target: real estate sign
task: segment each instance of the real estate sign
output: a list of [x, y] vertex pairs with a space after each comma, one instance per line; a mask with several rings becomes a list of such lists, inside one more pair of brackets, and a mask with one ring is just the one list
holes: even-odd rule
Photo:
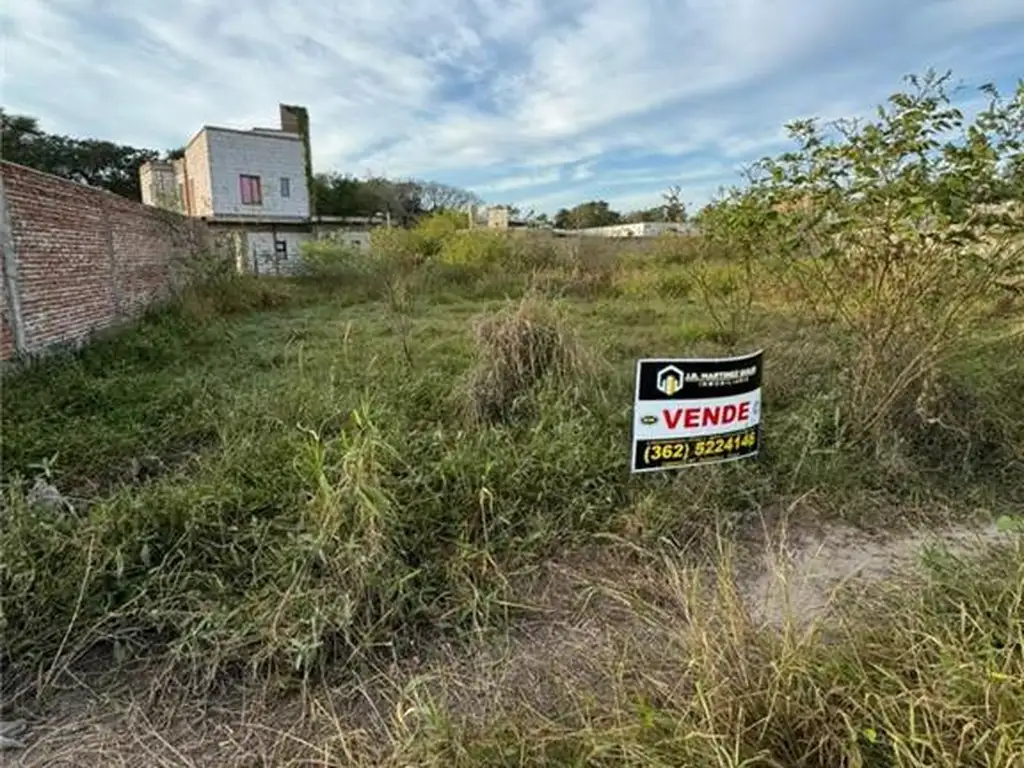
[[745, 356], [729, 358], [645, 359], [637, 361], [631, 468], [633, 472], [647, 472], [729, 461], [755, 456], [759, 451], [761, 439], [761, 402], [762, 350]]

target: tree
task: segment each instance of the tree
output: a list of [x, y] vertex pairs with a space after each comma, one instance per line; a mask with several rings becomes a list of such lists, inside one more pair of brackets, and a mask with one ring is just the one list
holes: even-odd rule
[[518, 218], [522, 221], [529, 227], [543, 227], [550, 226], [549, 218], [546, 213], [538, 212], [533, 208], [529, 208], [524, 212], [519, 212], [517, 208]]
[[664, 219], [664, 211], [662, 206], [655, 206], [655, 207], [633, 211], [623, 216], [622, 221], [626, 223], [659, 222]]
[[403, 226], [409, 226], [424, 211], [420, 188], [416, 183], [410, 180], [391, 180], [381, 177], [371, 177], [363, 182], [367, 187], [368, 193], [377, 204], [377, 211], [385, 211], [390, 215], [393, 222]]
[[480, 200], [473, 193], [443, 184], [425, 181], [388, 179], [380, 176], [368, 176], [362, 179], [347, 174], [333, 173], [319, 173], [313, 179], [313, 208], [316, 214], [331, 216], [369, 216], [387, 212], [396, 224], [409, 224], [425, 213], [462, 210]]
[[381, 205], [371, 189], [365, 182], [351, 176], [332, 172], [315, 174], [313, 181], [313, 199], [310, 203], [315, 214], [326, 216], [371, 216], [381, 210]]
[[580, 204], [571, 209], [562, 209], [557, 212], [555, 218], [555, 227], [559, 229], [580, 229], [618, 224], [623, 219], [620, 213], [611, 209], [606, 201], [598, 200]]
[[483, 203], [482, 198], [470, 191], [438, 182], [426, 181], [417, 181], [413, 182], [419, 187], [420, 201], [423, 211], [430, 213], [444, 211], [466, 211], [471, 205], [479, 205]]
[[39, 128], [37, 119], [26, 115], [9, 115], [0, 109], [0, 142], [5, 160], [28, 166], [44, 172], [110, 191], [134, 200], [142, 199], [138, 174], [139, 168], [145, 162], [159, 159], [161, 154], [157, 150], [138, 148], [95, 139], [80, 139], [48, 133]]
[[681, 189], [678, 185], [674, 185], [667, 190], [662, 196], [665, 201], [663, 208], [664, 222], [683, 223], [686, 219], [686, 212], [685, 205], [681, 199]]
[[0, 109], [0, 148], [2, 148], [4, 159], [38, 169], [46, 138], [46, 134], [39, 128], [37, 119], [26, 115], [8, 115], [5, 110]]
[[[870, 118], [821, 124], [811, 118], [787, 126], [796, 148], [758, 163], [750, 188], [706, 215], [702, 234], [728, 242], [730, 253], [760, 258], [783, 283], [788, 297], [825, 321], [846, 339], [839, 363], [851, 384], [834, 405], [836, 425], [843, 425], [836, 441], [876, 451], [895, 437], [919, 440], [924, 426], [970, 438], [957, 408], [943, 401], [944, 366], [962, 354], [967, 335], [992, 329], [991, 302], [1018, 279], [1024, 264], [1019, 243], [1022, 220], [1011, 211], [993, 217], [987, 209], [1007, 197], [1006, 173], [1024, 148], [1024, 80], [1018, 84], [1015, 97], [1003, 98], [986, 86], [991, 103], [970, 121], [952, 101], [948, 88], [950, 75], [929, 72], [906, 78], [910, 88], [893, 94]], [[922, 420], [911, 428], [907, 420], [914, 412]]]
[[1014, 97], [1004, 98], [990, 85], [980, 89], [991, 98], [988, 106], [969, 124], [960, 109], [953, 105], [947, 87], [951, 75], [929, 71], [922, 76], [908, 76], [909, 91], [893, 94], [872, 121], [842, 120], [822, 125], [815, 119], [798, 120], [786, 126], [798, 149], [759, 161], [750, 172], [751, 194], [758, 194], [780, 211], [801, 208], [844, 210], [843, 215], [882, 208], [890, 211], [889, 221], [904, 215], [906, 220], [962, 222], [970, 218], [980, 204], [997, 203], [1013, 197], [1013, 170], [1024, 148], [1024, 79], [1018, 85]]

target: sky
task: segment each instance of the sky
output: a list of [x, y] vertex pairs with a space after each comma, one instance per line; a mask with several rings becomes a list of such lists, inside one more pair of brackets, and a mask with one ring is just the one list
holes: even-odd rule
[[679, 185], [690, 208], [702, 205], [722, 186], [738, 183], [745, 164], [788, 149], [784, 123], [802, 117], [832, 118], [867, 114], [912, 73], [952, 69], [966, 106], [979, 103], [974, 87], [990, 81], [1009, 92], [1024, 73], [1024, 3], [1020, 0], [439, 0], [254, 0], [236, 4], [217, 0], [25, 0], [0, 4], [3, 68], [0, 92], [5, 110], [37, 117], [46, 131], [160, 149], [179, 147], [203, 124], [244, 128], [276, 125], [280, 101], [309, 108], [315, 170], [425, 178], [471, 189], [488, 201], [548, 212], [598, 198], [623, 211], [657, 205], [668, 186]]

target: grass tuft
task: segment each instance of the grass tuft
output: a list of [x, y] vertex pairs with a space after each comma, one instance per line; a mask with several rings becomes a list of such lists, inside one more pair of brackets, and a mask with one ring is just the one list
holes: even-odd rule
[[576, 335], [554, 305], [536, 296], [527, 296], [514, 305], [479, 319], [474, 328], [477, 358], [466, 385], [469, 414], [477, 422], [486, 424], [507, 423], [532, 393], [545, 382], [568, 393], [577, 392], [586, 384], [592, 371], [592, 364]]

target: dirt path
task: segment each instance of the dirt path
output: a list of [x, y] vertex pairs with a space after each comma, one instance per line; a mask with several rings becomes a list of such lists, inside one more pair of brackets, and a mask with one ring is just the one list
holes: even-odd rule
[[[545, 588], [535, 597], [545, 609], [498, 641], [485, 642], [468, 655], [464, 648], [433, 648], [403, 667], [383, 670], [377, 678], [329, 685], [304, 700], [284, 702], [234, 695], [220, 700], [147, 703], [151, 686], [138, 680], [116, 686], [83, 679], [36, 712], [26, 712], [30, 727], [26, 748], [0, 754], [2, 764], [25, 766], [120, 766], [143, 761], [152, 766], [332, 765], [375, 764], [430, 718], [435, 704], [467, 718], [483, 720], [526, 704], [538, 711], [571, 711], [574, 695], [612, 697], [626, 685], [656, 691], [678, 677], [686, 657], [682, 638], [695, 599], [686, 579], [698, 572], [654, 558], [627, 563], [598, 552], [573, 564], [551, 563]], [[914, 563], [924, 548], [936, 542], [959, 554], [1002, 536], [993, 525], [982, 528], [954, 527], [938, 532], [874, 537], [841, 525], [813, 534], [776, 532], [759, 556], [748, 557], [735, 585], [754, 622], [779, 625], [789, 614], [800, 623], [827, 616], [831, 594], [841, 584], [873, 582]], [[378, 744], [384, 752], [358, 763], [352, 755], [373, 755]]]
[[744, 597], [753, 616], [770, 624], [779, 625], [788, 617], [799, 623], [805, 623], [827, 615], [834, 591], [839, 587], [856, 583], [867, 584], [885, 579], [896, 571], [913, 565], [929, 547], [940, 546], [955, 555], [965, 555], [988, 542], [993, 542], [1003, 535], [994, 524], [983, 527], [954, 526], [940, 531], [908, 533], [896, 536], [889, 534], [872, 536], [851, 527], [833, 526], [815, 535], [780, 536], [766, 551], [755, 576], [744, 580]]

